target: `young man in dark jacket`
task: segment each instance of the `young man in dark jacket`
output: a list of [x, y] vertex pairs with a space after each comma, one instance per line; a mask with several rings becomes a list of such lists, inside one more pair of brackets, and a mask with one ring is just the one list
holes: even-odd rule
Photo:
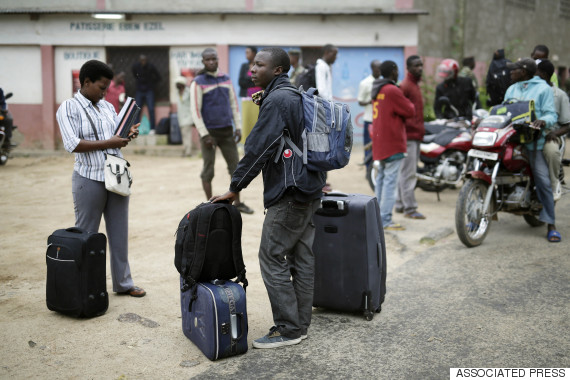
[[293, 88], [287, 75], [290, 68], [288, 53], [279, 48], [265, 48], [256, 55], [252, 72], [252, 81], [265, 90], [259, 101], [260, 105], [259, 118], [245, 144], [245, 155], [240, 161], [232, 177], [229, 191], [223, 195], [211, 198], [212, 202], [232, 200], [263, 170], [264, 190], [264, 205], [267, 210], [262, 232], [259, 254], [261, 272], [271, 304], [275, 324], [265, 336], [252, 342], [254, 348], [272, 348], [297, 344], [307, 337], [307, 331], [311, 321], [314, 277], [314, 259], [312, 249], [314, 234], [313, 215], [320, 203], [321, 190], [325, 183], [323, 172], [308, 171], [301, 158], [288, 146], [281, 147], [281, 139], [287, 135], [299, 147], [302, 142], [301, 135], [304, 128], [303, 108], [300, 95], [284, 88]]

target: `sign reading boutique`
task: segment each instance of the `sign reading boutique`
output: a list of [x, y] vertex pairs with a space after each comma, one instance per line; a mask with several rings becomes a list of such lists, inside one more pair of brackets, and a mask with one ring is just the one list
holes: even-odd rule
[[108, 22], [85, 22], [82, 21], [78, 22], [69, 22], [69, 31], [164, 31], [165, 29], [161, 21], [151, 22], [122, 22], [118, 23]]

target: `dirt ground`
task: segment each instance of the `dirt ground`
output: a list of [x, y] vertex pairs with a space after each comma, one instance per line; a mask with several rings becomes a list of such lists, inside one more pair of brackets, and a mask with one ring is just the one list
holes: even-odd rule
[[[126, 379], [187, 378], [203, 373], [217, 364], [209, 361], [181, 332], [178, 274], [173, 264], [175, 232], [181, 216], [205, 199], [199, 178], [201, 158], [162, 157], [135, 154], [135, 147], [127, 147], [124, 154], [131, 164], [134, 177], [133, 192], [130, 202], [130, 264], [135, 284], [147, 289], [147, 296], [141, 299], [111, 293], [109, 309], [103, 316], [91, 319], [74, 319], [49, 311], [45, 305], [46, 239], [56, 229], [74, 226], [74, 218], [71, 187], [73, 156], [65, 153], [46, 156], [15, 157], [0, 169], [0, 208], [2, 212], [0, 219], [0, 339], [5, 342], [0, 349], [0, 378]], [[254, 215], [243, 215], [243, 251], [250, 285], [248, 291], [249, 342], [265, 334], [272, 323], [270, 307], [259, 271], [257, 253], [264, 213], [262, 201], [262, 181], [260, 175], [242, 194], [242, 200], [255, 210]], [[394, 269], [425, 248], [419, 242], [421, 236], [441, 226], [451, 226], [457, 190], [442, 193], [442, 202], [431, 208], [429, 222], [405, 220], [408, 227], [406, 234], [386, 234], [389, 270]], [[334, 188], [349, 193], [373, 194], [364, 179], [364, 168], [358, 164], [363, 152], [356, 148], [348, 168], [329, 173], [329, 179]], [[222, 157], [218, 155], [213, 193], [223, 193], [230, 182]], [[420, 205], [436, 202], [435, 194], [418, 192]], [[107, 268], [107, 287], [111, 291], [110, 272]], [[104, 221], [99, 231], [105, 232]]]

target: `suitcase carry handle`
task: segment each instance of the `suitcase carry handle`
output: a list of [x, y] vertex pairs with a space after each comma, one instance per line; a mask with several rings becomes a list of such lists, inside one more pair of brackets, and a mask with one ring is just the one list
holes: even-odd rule
[[66, 228], [66, 230], [65, 231], [73, 233], [82, 234], [86, 231], [78, 227], [69, 227], [71, 228]]
[[[241, 339], [246, 329], [245, 323], [245, 319], [243, 315], [243, 313], [236, 313], [230, 315], [230, 321], [231, 329], [230, 327], [231, 337], [233, 340], [237, 340]], [[238, 325], [237, 321], [239, 318], [239, 322], [240, 328], [240, 333], [238, 337], [238, 333], [237, 329]]]

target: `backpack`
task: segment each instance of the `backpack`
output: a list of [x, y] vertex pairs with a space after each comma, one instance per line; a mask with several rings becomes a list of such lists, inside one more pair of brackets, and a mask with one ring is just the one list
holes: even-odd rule
[[489, 97], [488, 105], [495, 105], [500, 104], [504, 101], [504, 96], [507, 90], [511, 83], [510, 74], [510, 69], [507, 68], [505, 63], [505, 65], [497, 67], [493, 71], [489, 73], [487, 83], [487, 93]]
[[306, 70], [297, 77], [294, 84], [297, 88], [301, 87], [309, 89], [310, 88], [316, 88], [316, 80], [315, 65], [306, 65]]
[[541, 131], [530, 126], [531, 123], [536, 120], [535, 105], [534, 100], [528, 100], [522, 101], [515, 99], [508, 99], [501, 104], [492, 107], [489, 112], [489, 115], [503, 115], [508, 118], [517, 132], [511, 140], [521, 143], [529, 143], [540, 139]]
[[180, 222], [176, 233], [175, 252], [175, 265], [182, 278], [181, 292], [192, 289], [193, 296], [189, 306], [191, 311], [192, 303], [196, 298], [196, 286], [198, 282], [217, 280], [229, 280], [237, 278], [236, 282], [241, 282], [245, 290], [248, 284], [245, 274], [246, 272], [241, 249], [241, 238], [242, 222], [241, 215], [237, 209], [228, 203], [213, 203], [207, 202], [199, 205], [184, 216]]
[[[277, 89], [292, 91], [300, 95], [302, 99], [304, 118], [304, 129], [302, 133], [302, 150], [293, 143], [289, 136], [283, 135], [278, 152], [281, 152], [286, 144], [298, 155], [303, 158], [303, 164], [307, 166], [307, 170], [318, 171], [328, 171], [341, 168], [347, 165], [349, 161], [353, 142], [353, 129], [350, 111], [348, 105], [327, 100], [317, 96], [318, 92], [314, 87], [305, 92], [302, 87], [298, 90], [290, 87], [281, 87]], [[275, 162], [279, 160], [280, 155], [276, 155]]]

